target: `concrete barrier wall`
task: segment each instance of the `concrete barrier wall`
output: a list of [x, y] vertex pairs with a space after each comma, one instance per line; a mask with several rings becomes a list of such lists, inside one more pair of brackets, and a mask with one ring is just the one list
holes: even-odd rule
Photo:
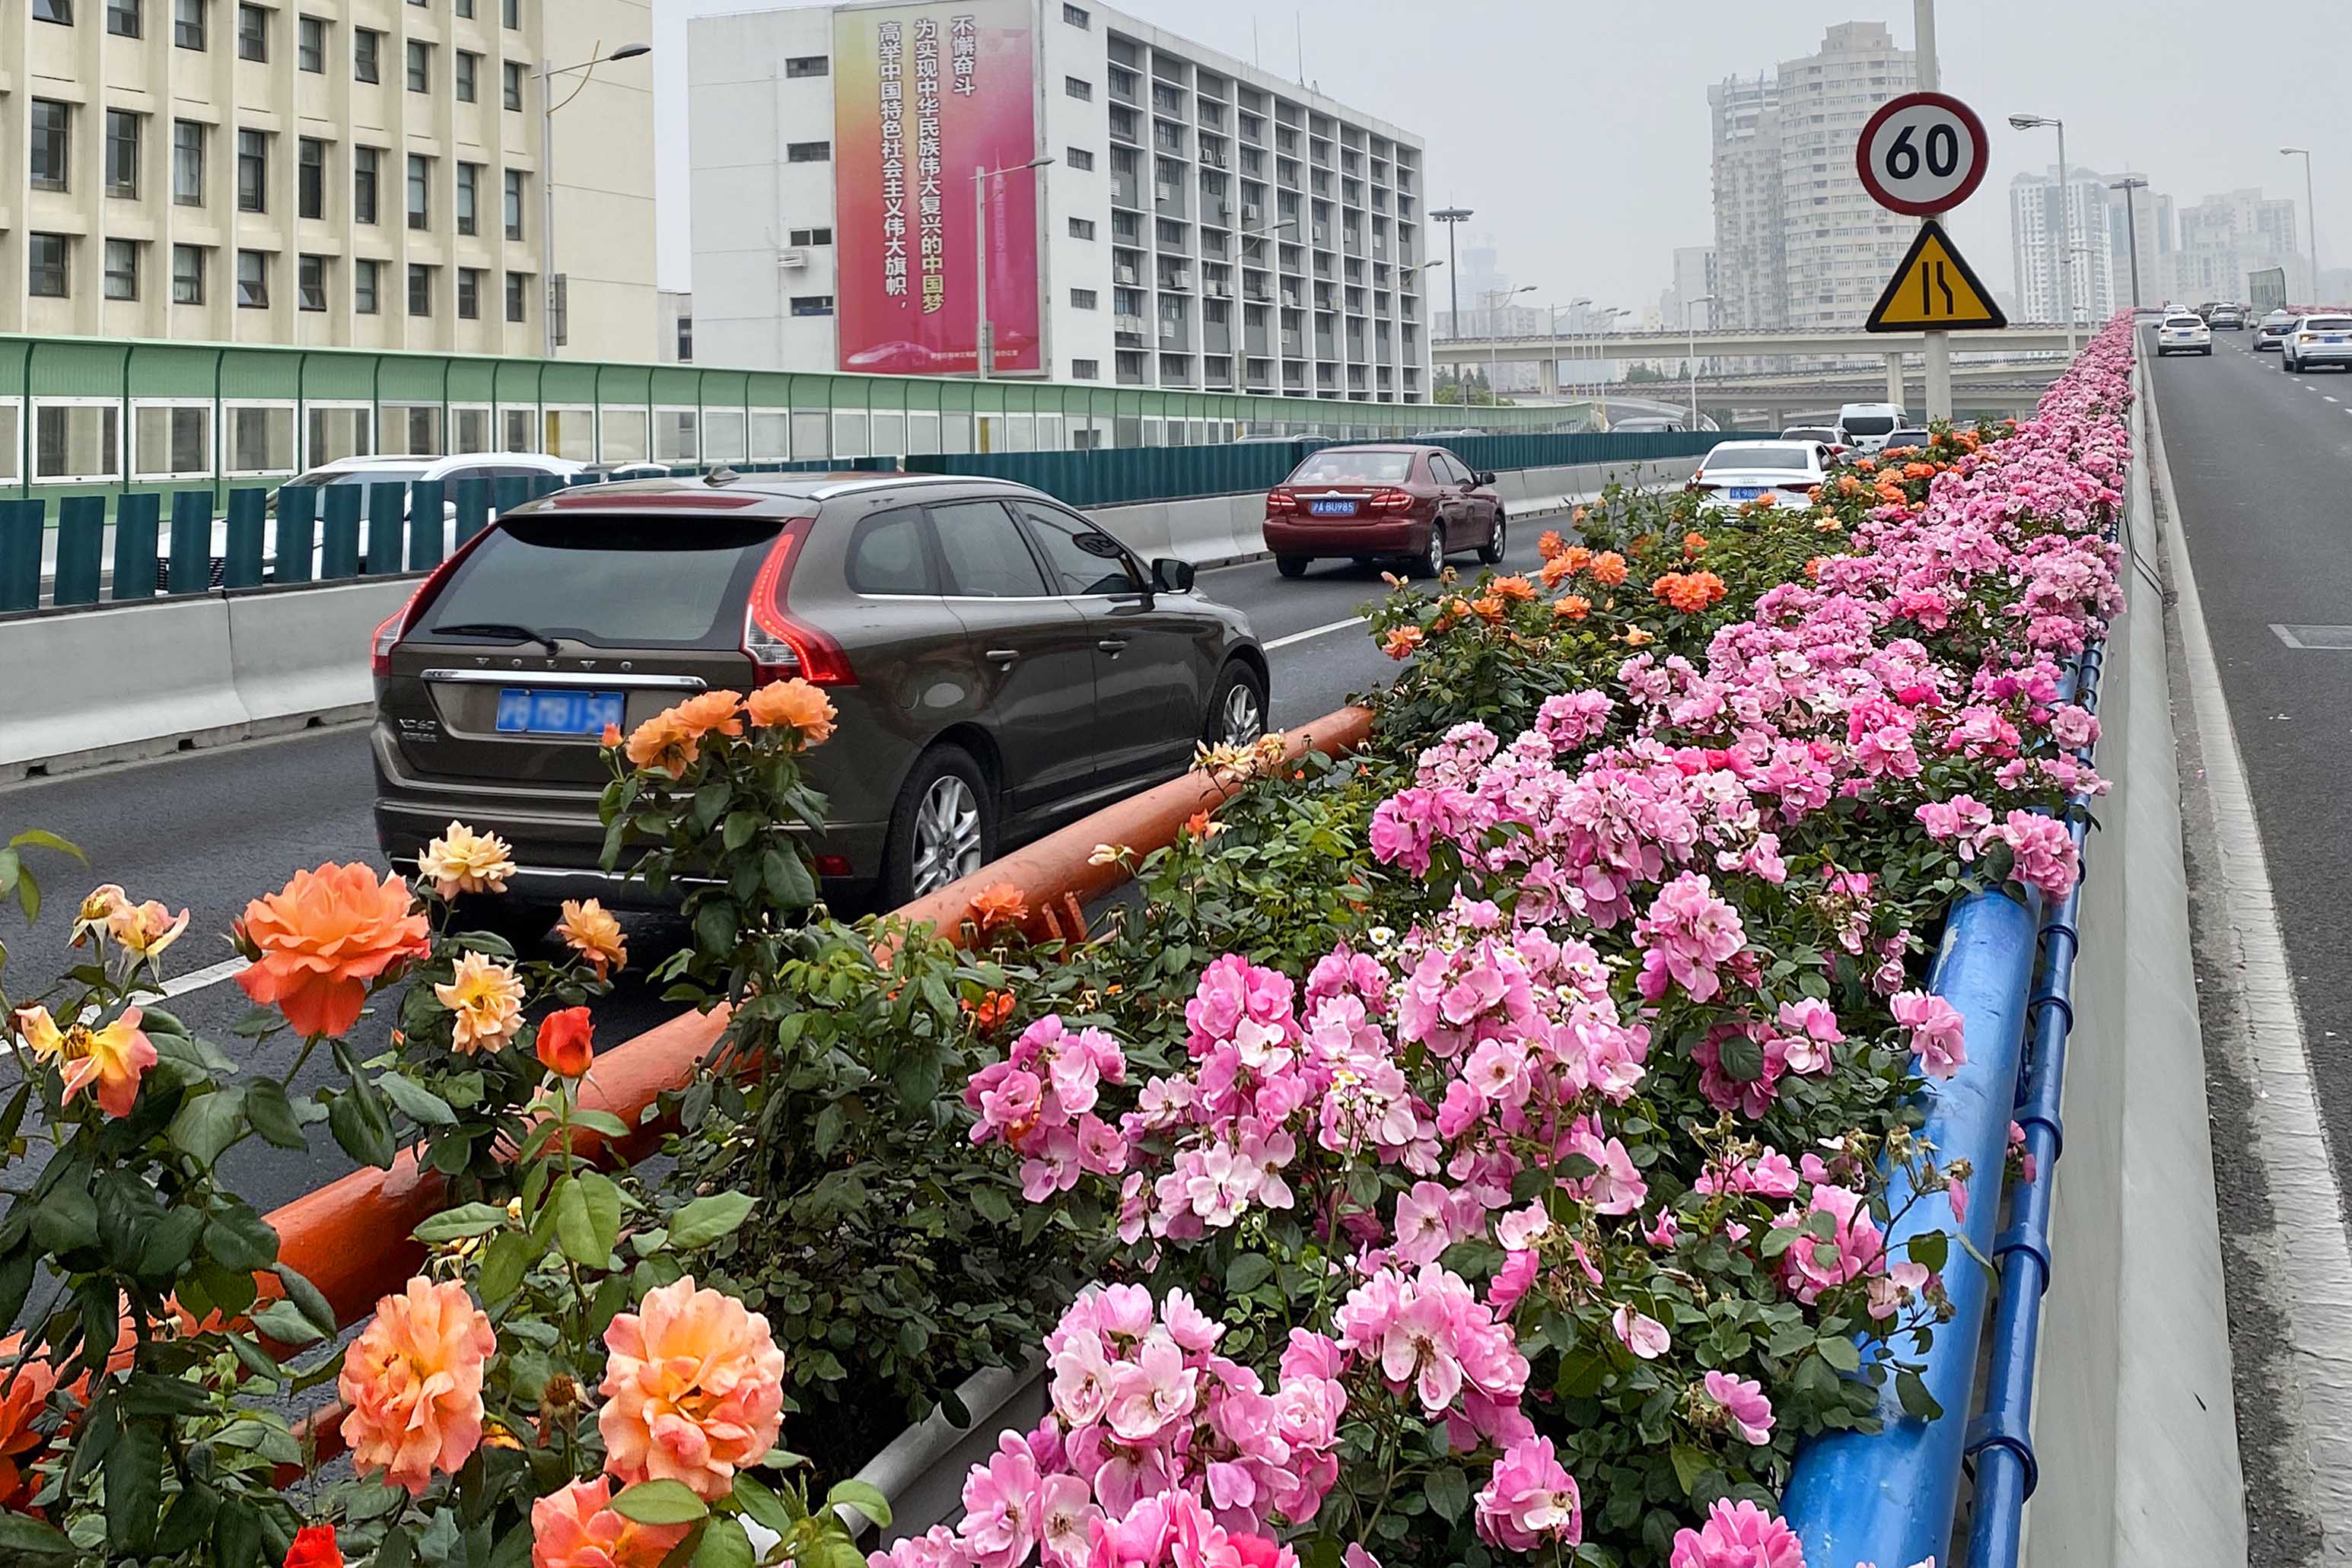
[[209, 597], [19, 617], [0, 622], [0, 782], [19, 778], [38, 765], [120, 761], [247, 737], [251, 721], [235, 685], [226, 602]]
[[373, 629], [402, 606], [416, 584], [413, 578], [363, 580], [324, 587], [257, 591], [231, 595], [226, 600], [231, 672], [256, 736], [365, 715], [374, 700], [367, 643]]

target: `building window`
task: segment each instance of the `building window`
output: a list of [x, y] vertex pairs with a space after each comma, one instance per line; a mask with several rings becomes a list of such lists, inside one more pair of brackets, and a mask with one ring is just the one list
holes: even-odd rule
[[379, 222], [379, 183], [380, 151], [374, 148], [355, 147], [352, 153], [354, 172], [353, 197], [353, 218], [356, 223], [373, 225]]
[[108, 196], [133, 200], [138, 198], [142, 116], [116, 109], [107, 110], [105, 179]]
[[381, 311], [381, 277], [383, 263], [373, 259], [358, 259], [353, 262], [353, 298], [356, 314], [374, 316]]
[[67, 235], [34, 233], [29, 235], [28, 258], [28, 292], [34, 297], [65, 298], [69, 295], [69, 241]]
[[237, 254], [237, 304], [240, 308], [266, 309], [268, 306], [268, 264], [269, 258], [266, 253], [241, 249]]
[[478, 101], [478, 68], [482, 57], [476, 53], [460, 50], [455, 55], [454, 92], [457, 101], [471, 103]]
[[501, 0], [501, 21], [504, 27], [510, 30], [518, 30], [520, 26], [520, 0]]
[[785, 62], [785, 75], [787, 78], [814, 78], [829, 76], [829, 57], [816, 56], [788, 57]]
[[456, 231], [462, 235], [474, 235], [478, 234], [478, 178], [482, 165], [460, 161], [457, 166], [456, 204]]
[[204, 204], [205, 160], [206, 127], [199, 121], [177, 120], [174, 125], [173, 172], [173, 199], [175, 205], [200, 206]]
[[1090, 29], [1090, 15], [1087, 10], [1076, 5], [1065, 3], [1062, 9], [1063, 18], [1066, 24], [1084, 29]]
[[476, 14], [475, 0], [454, 0], [453, 12], [457, 17], [464, 19], [473, 19]]
[[255, 213], [266, 212], [268, 133], [253, 130], [240, 130], [237, 134], [237, 206], [240, 211]]
[[509, 241], [520, 242], [525, 237], [524, 220], [524, 171], [510, 168], [503, 172], [503, 208], [504, 237]]
[[64, 102], [35, 99], [31, 101], [30, 144], [30, 179], [33, 189], [62, 192], [68, 188], [71, 107]]
[[107, 31], [111, 35], [133, 38], [142, 37], [142, 0], [107, 0], [106, 10]]
[[120, 477], [121, 404], [112, 401], [71, 399], [35, 404], [34, 479], [55, 481], [88, 481]]
[[299, 309], [308, 312], [324, 312], [327, 308], [327, 288], [326, 284], [327, 258], [321, 256], [306, 254], [298, 256], [298, 301]]
[[832, 228], [828, 227], [819, 228], [795, 229], [789, 231], [788, 244], [793, 246], [829, 246], [834, 243]]
[[[690, 362], [693, 358], [692, 319], [690, 315], [681, 314], [677, 321], [676, 350], [677, 357], [681, 362]], [[717, 419], [718, 415], [714, 410], [708, 417]]]
[[173, 248], [173, 303], [182, 305], [201, 306], [205, 300], [205, 252], [203, 247], [190, 245], [175, 245]]
[[1098, 308], [1098, 295], [1095, 289], [1072, 288], [1070, 300], [1071, 306], [1075, 309], [1093, 310]]
[[373, 29], [354, 28], [353, 68], [355, 79], [374, 84], [380, 81], [380, 57], [383, 35]]
[[518, 272], [508, 272], [505, 280], [506, 319], [509, 323], [520, 324], [525, 321], [530, 284], [530, 275]]
[[406, 222], [409, 230], [430, 231], [431, 159], [424, 155], [409, 154], [406, 162]]
[[1068, 219], [1068, 232], [1071, 237], [1085, 240], [1093, 240], [1096, 236], [1096, 225], [1093, 220], [1072, 217]]
[[177, 47], [200, 51], [207, 48], [206, 9], [210, 0], [174, 0], [174, 41]]
[[1066, 94], [1070, 98], [1083, 101], [1091, 101], [1092, 94], [1091, 83], [1075, 77], [1066, 77]]
[[502, 63], [502, 99], [504, 110], [520, 113], [523, 107], [524, 69], [520, 62], [509, 60]]
[[323, 193], [326, 157], [326, 142], [313, 138], [300, 138], [299, 144], [298, 182], [298, 214], [307, 219], [323, 219]]
[[329, 25], [323, 18], [303, 15], [298, 21], [298, 63], [300, 70], [317, 74], [324, 74], [327, 51], [327, 29]]
[[1092, 381], [1099, 380], [1099, 361], [1094, 359], [1072, 360], [1071, 372], [1073, 380]]
[[831, 142], [820, 141], [788, 142], [787, 147], [787, 161], [793, 163], [803, 163], [831, 161]]
[[412, 318], [429, 319], [432, 314], [435, 267], [412, 264], [407, 270], [407, 311]]
[[139, 246], [137, 242], [121, 239], [110, 239], [105, 242], [103, 290], [106, 299], [134, 300], [138, 299]]
[[257, 5], [241, 3], [238, 8], [237, 53], [240, 59], [265, 63], [268, 57], [268, 37], [270, 10]]
[[1095, 156], [1091, 151], [1071, 147], [1066, 150], [1066, 162], [1069, 168], [1080, 171], [1092, 171], [1095, 167]]
[[32, 16], [34, 19], [70, 26], [73, 21], [72, 0], [33, 0]]
[[791, 298], [791, 313], [796, 317], [831, 317], [835, 312], [835, 298], [831, 296], [807, 296]]
[[412, 39], [405, 46], [406, 86], [408, 91], [420, 94], [429, 93], [431, 89], [431, 66], [432, 46], [426, 42]]
[[483, 273], [479, 268], [459, 268], [457, 277], [457, 309], [459, 319], [468, 320], [479, 319], [479, 298]]

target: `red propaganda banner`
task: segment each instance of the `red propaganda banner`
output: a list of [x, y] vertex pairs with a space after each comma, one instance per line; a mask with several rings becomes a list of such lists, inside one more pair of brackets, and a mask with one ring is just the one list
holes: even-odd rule
[[836, 315], [840, 369], [864, 372], [971, 374], [978, 368], [976, 199], [986, 186], [989, 312], [995, 345], [992, 374], [1042, 369], [1036, 183], [1043, 172], [1022, 171], [976, 183], [975, 172], [1015, 168], [1035, 158], [1034, 6], [1027, 0], [950, 0], [836, 11], [835, 40]]

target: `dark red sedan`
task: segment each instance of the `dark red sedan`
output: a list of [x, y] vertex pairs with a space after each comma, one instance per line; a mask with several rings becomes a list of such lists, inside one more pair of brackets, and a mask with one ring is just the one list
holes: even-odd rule
[[1472, 471], [1444, 447], [1395, 444], [1331, 446], [1312, 453], [1267, 497], [1264, 537], [1283, 577], [1297, 578], [1317, 559], [1402, 559], [1414, 576], [1436, 577], [1449, 553], [1475, 549], [1481, 563], [1496, 564], [1505, 555], [1507, 521], [1503, 503], [1493, 488], [1495, 474]]

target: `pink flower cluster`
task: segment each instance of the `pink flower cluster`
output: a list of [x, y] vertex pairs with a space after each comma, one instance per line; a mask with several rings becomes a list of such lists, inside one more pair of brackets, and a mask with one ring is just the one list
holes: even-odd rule
[[1116, 1129], [1094, 1113], [1102, 1084], [1126, 1082], [1125, 1055], [1115, 1040], [1098, 1029], [1067, 1031], [1058, 1015], [1047, 1015], [1028, 1027], [1015, 1041], [1006, 1061], [991, 1064], [968, 1081], [962, 1098], [979, 1118], [970, 1132], [972, 1143], [1002, 1141], [1024, 1156], [1021, 1177], [1024, 1198], [1034, 1203], [1075, 1186], [1082, 1170], [1112, 1176], [1125, 1168], [1126, 1148]]

